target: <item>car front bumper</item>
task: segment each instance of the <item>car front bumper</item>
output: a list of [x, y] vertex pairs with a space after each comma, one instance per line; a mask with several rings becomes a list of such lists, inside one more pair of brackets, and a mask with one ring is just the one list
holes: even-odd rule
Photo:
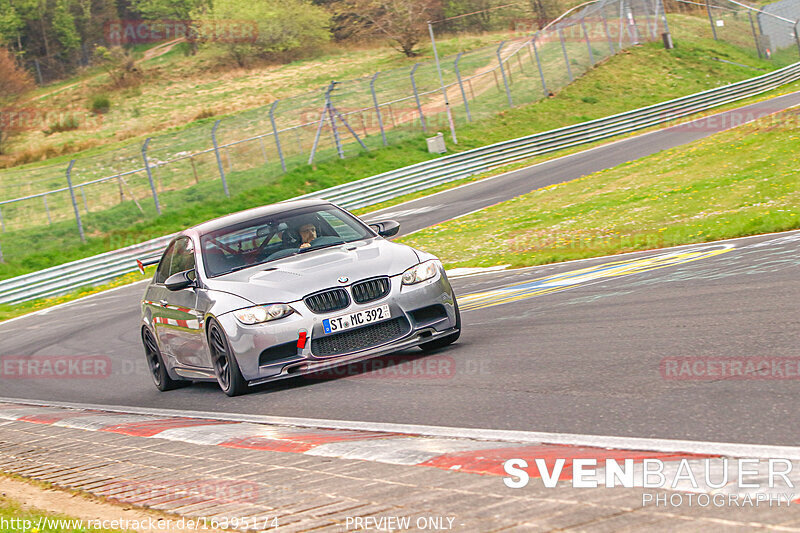
[[[455, 296], [442, 268], [431, 280], [412, 285], [402, 285], [400, 275], [391, 277], [389, 294], [381, 299], [363, 304], [352, 303], [345, 309], [326, 314], [315, 314], [301, 300], [290, 304], [296, 312], [279, 320], [256, 325], [244, 325], [230, 313], [216, 317], [227, 333], [230, 346], [236, 356], [243, 377], [253, 385], [314, 372], [411, 348], [453, 333], [457, 330]], [[379, 327], [395, 320], [397, 329], [390, 339], [380, 339], [374, 343], [368, 342], [354, 350], [327, 356], [315, 355], [321, 351], [314, 341], [337, 335], [347, 335], [359, 331], [366, 336], [369, 327]], [[390, 307], [392, 319], [326, 336], [321, 323], [325, 319], [386, 304]], [[305, 345], [299, 348], [298, 340], [304, 332], [307, 338]]]

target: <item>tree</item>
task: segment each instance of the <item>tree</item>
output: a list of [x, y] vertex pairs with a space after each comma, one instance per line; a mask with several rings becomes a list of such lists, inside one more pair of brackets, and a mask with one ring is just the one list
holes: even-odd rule
[[386, 36], [392, 42], [393, 46], [408, 57], [413, 57], [419, 54], [417, 47], [427, 34], [427, 21], [436, 19], [441, 16], [441, 4], [439, 0], [343, 0], [350, 13], [357, 15], [364, 32]]
[[301, 50], [310, 50], [327, 42], [330, 37], [330, 16], [327, 11], [304, 0], [257, 0], [245, 4], [239, 0], [215, 0], [207, 16], [193, 16], [198, 26], [199, 39], [223, 45], [238, 65], [245, 67], [250, 56], [271, 57], [287, 52]]
[[27, 91], [35, 86], [29, 73], [20, 67], [14, 57], [7, 48], [0, 47], [0, 154], [2, 154], [4, 146], [14, 131], [15, 115], [17, 114], [11, 106]]
[[70, 7], [67, 0], [58, 0], [53, 13], [52, 22], [53, 31], [62, 48], [63, 54], [68, 56], [80, 49], [81, 43], [81, 38], [78, 33], [75, 23], [75, 19], [70, 11]]
[[5, 43], [9, 44], [13, 43], [17, 44], [18, 52], [22, 52], [21, 37], [21, 33], [26, 24], [18, 12], [9, 0], [0, 0], [0, 44]]

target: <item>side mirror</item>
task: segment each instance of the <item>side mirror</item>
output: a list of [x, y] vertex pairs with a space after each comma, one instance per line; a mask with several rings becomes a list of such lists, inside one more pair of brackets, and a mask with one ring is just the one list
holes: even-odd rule
[[169, 277], [165, 282], [166, 288], [171, 291], [176, 291], [191, 287], [196, 287], [195, 279], [197, 278], [194, 270], [188, 270], [186, 271], [177, 273]]
[[384, 220], [371, 223], [369, 225], [372, 229], [382, 237], [390, 237], [396, 235], [399, 231], [400, 225], [397, 221], [391, 220]]

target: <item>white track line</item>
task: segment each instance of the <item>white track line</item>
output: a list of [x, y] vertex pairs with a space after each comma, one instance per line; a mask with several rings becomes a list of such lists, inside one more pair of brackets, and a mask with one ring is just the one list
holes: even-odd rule
[[381, 432], [452, 438], [539, 444], [543, 443], [631, 450], [690, 453], [752, 458], [778, 458], [800, 460], [800, 447], [662, 439], [656, 439], [507, 430], [485, 429], [352, 421], [347, 421], [194, 411], [61, 402], [54, 402], [0, 397], [0, 402], [49, 407], [95, 410], [153, 416], [212, 419], [238, 422], [316, 428]]

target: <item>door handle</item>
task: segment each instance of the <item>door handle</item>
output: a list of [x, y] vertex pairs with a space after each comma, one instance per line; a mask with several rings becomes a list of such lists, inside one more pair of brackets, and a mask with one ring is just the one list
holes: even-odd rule
[[168, 303], [167, 301], [162, 299], [162, 300], [159, 301], [159, 304], [163, 307], [168, 307]]

